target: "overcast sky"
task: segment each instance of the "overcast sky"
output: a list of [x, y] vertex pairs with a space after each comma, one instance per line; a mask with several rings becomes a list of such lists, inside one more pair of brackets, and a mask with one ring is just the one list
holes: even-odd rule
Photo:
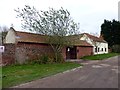
[[21, 25], [21, 21], [17, 18], [16, 17], [17, 13], [13, 10], [18, 8], [23, 8], [25, 4], [26, 5], [34, 6], [39, 10], [48, 10], [49, 6], [50, 7], [57, 9], [61, 7], [68, 10], [71, 14], [71, 17], [76, 21], [74, 22], [80, 23], [80, 30], [81, 32], [94, 33], [99, 33], [101, 29], [100, 27], [104, 20], [105, 19], [110, 20], [114, 19], [118, 20], [118, 1], [120, 0], [0, 0], [0, 26], [6, 25], [9, 29], [12, 23], [15, 29], [16, 30], [20, 31], [22, 30]]

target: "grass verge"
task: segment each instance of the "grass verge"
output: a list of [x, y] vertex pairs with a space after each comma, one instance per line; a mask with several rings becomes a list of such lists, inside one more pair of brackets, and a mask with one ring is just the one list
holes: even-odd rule
[[2, 89], [2, 67], [0, 65], [0, 90]]
[[106, 54], [101, 54], [90, 56], [86, 56], [81, 58], [81, 59], [88, 60], [101, 60], [109, 58], [115, 56], [120, 55], [119, 53], [110, 53]]
[[9, 87], [23, 83], [28, 82], [30, 81], [39, 79], [45, 77], [59, 73], [67, 70], [75, 68], [81, 66], [81, 65], [76, 63], [66, 62], [67, 63], [57, 64], [35, 64], [29, 65], [31, 64], [27, 65], [29, 64], [25, 65], [18, 65], [10, 66], [6, 66], [2, 68], [3, 72], [2, 70], [2, 87], [5, 88]]

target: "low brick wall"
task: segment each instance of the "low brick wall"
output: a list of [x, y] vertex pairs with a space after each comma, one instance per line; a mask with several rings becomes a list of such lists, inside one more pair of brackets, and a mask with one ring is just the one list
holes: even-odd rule
[[43, 55], [48, 55], [50, 57], [54, 56], [53, 55], [53, 51], [51, 47], [49, 45], [45, 44], [31, 43], [18, 43], [16, 49], [15, 53], [16, 52], [15, 54], [17, 62], [22, 63], [24, 63], [26, 59], [27, 60], [34, 60], [39, 58]]
[[2, 54], [2, 64], [4, 65], [8, 65], [16, 63], [15, 62], [15, 44], [4, 44], [5, 48], [5, 50]]
[[31, 43], [24, 43], [20, 42], [22, 43], [17, 43], [17, 45], [13, 44], [4, 44], [5, 48], [5, 52], [2, 53], [2, 64], [4, 65], [8, 65], [15, 64], [17, 61], [17, 63], [21, 63], [21, 64], [25, 62], [27, 60], [33, 60], [38, 59], [43, 55], [47, 55], [52, 58], [54, 53], [53, 52], [52, 48], [48, 45], [46, 44]]
[[[4, 44], [5, 48], [5, 52], [2, 53], [2, 64], [4, 65], [8, 65], [15, 64], [17, 61], [17, 63], [21, 63], [21, 64], [25, 62], [27, 61], [25, 60], [35, 60], [40, 58], [41, 56], [46, 55], [47, 55], [52, 58], [54, 57], [54, 54], [52, 48], [51, 49], [50, 45], [46, 44], [30, 43], [24, 43], [20, 42], [18, 43], [16, 44], [18, 45], [14, 44]], [[84, 56], [92, 55], [93, 53], [93, 47], [84, 47], [80, 46], [78, 47], [77, 48], [77, 59], [78, 59]], [[66, 59], [66, 47], [64, 47], [62, 51], [63, 58]]]
[[86, 56], [93, 55], [93, 47], [80, 46], [78, 47], [77, 48], [77, 59], [81, 59], [79, 58]]

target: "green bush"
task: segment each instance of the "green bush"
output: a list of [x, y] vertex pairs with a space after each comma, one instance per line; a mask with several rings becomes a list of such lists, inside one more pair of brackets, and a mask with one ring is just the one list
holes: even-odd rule
[[36, 60], [31, 60], [30, 63], [35, 64], [44, 64], [48, 63], [49, 59], [48, 55], [42, 55], [41, 57]]
[[119, 53], [120, 53], [120, 45], [113, 45], [112, 48], [112, 52]]
[[42, 56], [37, 58], [37, 59], [26, 60], [26, 64], [45, 64], [49, 62], [49, 58], [48, 55], [42, 55]]
[[57, 60], [55, 57], [55, 62], [58, 63], [63, 63], [64, 61], [63, 57], [61, 53], [57, 53]]
[[58, 53], [57, 58], [56, 60], [55, 56], [51, 56], [50, 58], [47, 54], [45, 54], [40, 57], [37, 58], [39, 59], [33, 59], [35, 60], [31, 59], [27, 60], [23, 63], [21, 64], [17, 62], [16, 63], [15, 65], [19, 65], [28, 64], [48, 64], [59, 63], [63, 63], [64, 61], [64, 60], [61, 54], [59, 54]]
[[44, 64], [48, 63], [49, 58], [48, 55], [43, 55], [43, 57], [42, 55], [40, 59], [42, 64]]

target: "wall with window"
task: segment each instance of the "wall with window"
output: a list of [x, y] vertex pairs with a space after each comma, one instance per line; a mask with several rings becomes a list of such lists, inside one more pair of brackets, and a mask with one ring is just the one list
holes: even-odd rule
[[100, 42], [92, 42], [94, 41], [87, 36], [88, 35], [82, 35], [84, 36], [79, 39], [81, 40], [85, 40], [93, 46], [94, 46], [93, 50], [93, 54], [101, 54], [108, 53], [108, 43]]
[[107, 43], [99, 42], [99, 44], [95, 46], [94, 47], [94, 51], [93, 49], [94, 54], [101, 54], [108, 53], [108, 44]]

